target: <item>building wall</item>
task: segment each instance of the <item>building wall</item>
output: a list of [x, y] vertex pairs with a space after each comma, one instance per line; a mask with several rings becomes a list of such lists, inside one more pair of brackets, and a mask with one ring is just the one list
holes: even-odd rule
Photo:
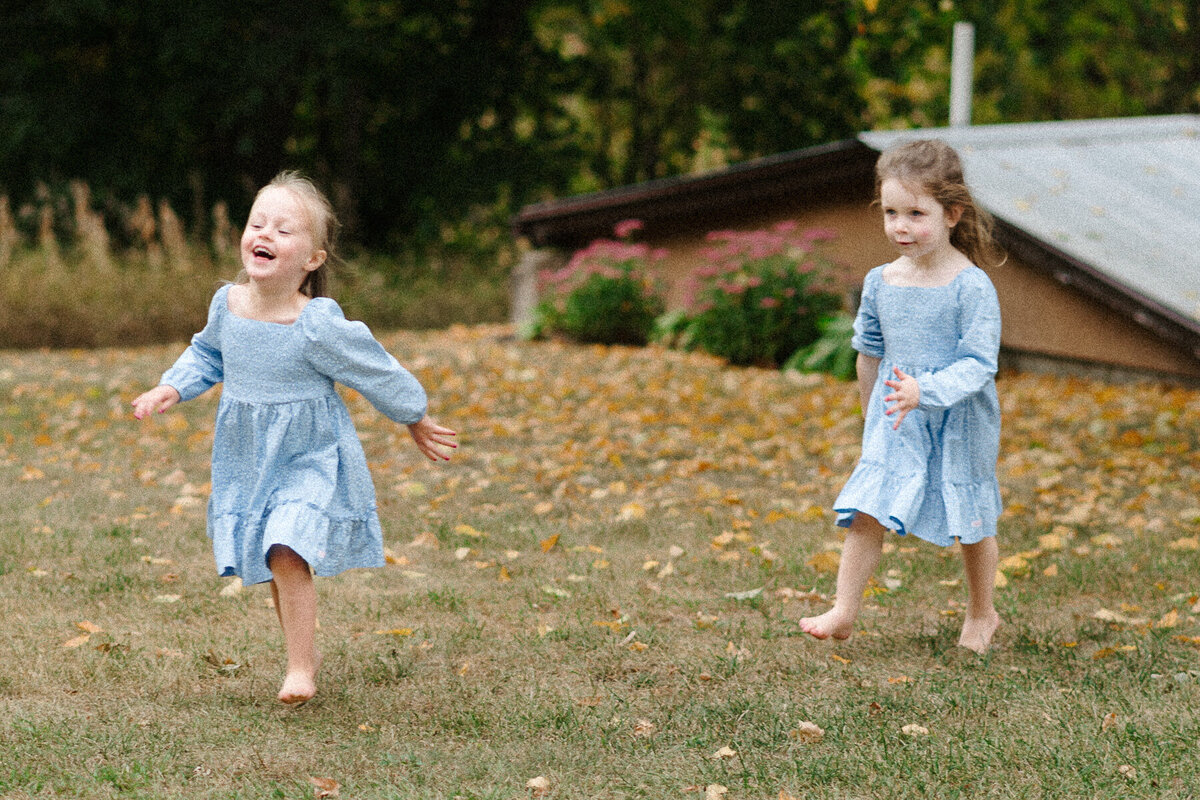
[[[1109, 307], [1011, 257], [1006, 264], [988, 271], [1000, 298], [1003, 325], [1002, 346], [1013, 352], [1081, 362], [1091, 362], [1127, 369], [1200, 378], [1200, 362], [1183, 349], [1166, 342]], [[858, 287], [868, 270], [895, 257], [895, 252], [883, 234], [881, 218], [867, 203], [838, 203], [813, 210], [809, 198], [804, 206], [789, 210], [776, 207], [758, 223], [737, 226], [742, 229], [767, 227], [783, 220], [796, 220], [802, 228], [817, 227], [838, 231], [838, 238], [827, 246], [828, 254], [847, 267], [853, 289]], [[660, 239], [649, 239], [650, 245], [668, 248], [670, 255], [662, 264], [662, 276], [668, 284], [668, 306], [679, 309], [685, 301], [685, 279], [700, 262], [707, 230], [694, 229]]]

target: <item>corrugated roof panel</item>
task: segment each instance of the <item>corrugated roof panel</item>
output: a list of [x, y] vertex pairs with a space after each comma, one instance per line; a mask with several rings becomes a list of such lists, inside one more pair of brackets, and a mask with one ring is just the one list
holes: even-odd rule
[[863, 133], [858, 138], [879, 151], [907, 138], [940, 138], [956, 148], [963, 158], [967, 179], [977, 199], [988, 211], [1159, 305], [1193, 320], [1200, 320], [1200, 116], [1181, 116], [1004, 125]]

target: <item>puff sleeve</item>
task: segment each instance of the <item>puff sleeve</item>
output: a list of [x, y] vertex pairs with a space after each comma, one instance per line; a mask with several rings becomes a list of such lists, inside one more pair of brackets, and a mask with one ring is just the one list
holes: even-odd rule
[[991, 282], [982, 271], [975, 270], [977, 274], [959, 287], [958, 319], [959, 339], [953, 361], [948, 366], [918, 378], [920, 393], [920, 406], [932, 408], [948, 408], [981, 390], [993, 380], [998, 368], [1001, 326], [998, 297]]
[[408, 425], [419, 421], [425, 416], [427, 408], [426, 392], [417, 379], [394, 358], [374, 337], [366, 325], [361, 322], [347, 320], [339, 305], [330, 298], [316, 298], [310, 302], [319, 305], [310, 313], [302, 316], [305, 358], [315, 370], [362, 394], [378, 411], [397, 423]]
[[193, 336], [189, 346], [170, 369], [163, 374], [160, 383], [171, 386], [179, 392], [181, 401], [194, 399], [224, 379], [223, 361], [220, 345], [221, 321], [225, 312], [228, 286], [224, 286], [215, 293], [210, 305], [206, 327]]
[[864, 355], [876, 358], [882, 358], [884, 354], [884, 342], [882, 330], [876, 307], [876, 294], [882, 272], [882, 267], [877, 267], [869, 272], [865, 278], [857, 314], [853, 325], [854, 333], [851, 344], [853, 348]]

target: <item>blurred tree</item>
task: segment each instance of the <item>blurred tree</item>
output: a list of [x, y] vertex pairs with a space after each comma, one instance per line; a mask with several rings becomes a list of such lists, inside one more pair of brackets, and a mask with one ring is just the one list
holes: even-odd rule
[[130, 201], [140, 193], [167, 198], [196, 225], [203, 224], [207, 204], [225, 198], [239, 219], [255, 189], [282, 167], [302, 168], [328, 187], [353, 236], [373, 247], [415, 236], [430, 242], [454, 235], [453, 224], [482, 208], [494, 226], [519, 205], [533, 200], [708, 169], [735, 161], [843, 138], [867, 128], [942, 125], [947, 119], [951, 29], [960, 18], [977, 24], [975, 122], [990, 122], [1183, 112], [1200, 110], [1200, 4], [1189, 0], [585, 0], [266, 0], [249, 5], [231, 0], [166, 3], [147, 0], [0, 0], [0, 189], [18, 203], [34, 195], [38, 183], [62, 186], [71, 178], [86, 179], [102, 202]]

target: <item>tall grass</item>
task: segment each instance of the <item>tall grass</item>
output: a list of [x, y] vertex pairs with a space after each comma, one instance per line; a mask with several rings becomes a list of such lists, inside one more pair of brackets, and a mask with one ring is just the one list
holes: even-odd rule
[[[210, 295], [224, 281], [235, 278], [239, 270], [237, 240], [240, 232], [224, 203], [215, 204], [206, 236], [190, 235], [167, 201], [140, 197], [134, 206], [100, 213], [85, 183], [72, 182], [68, 197], [54, 198], [47, 188], [40, 191], [38, 204], [12, 211], [7, 197], [0, 197], [0, 349], [51, 347], [88, 348], [182, 341], [203, 326]], [[512, 262], [502, 237], [494, 237], [462, 247], [457, 241], [393, 254], [355, 253], [333, 270], [332, 292], [351, 318], [361, 319], [374, 328], [439, 328], [455, 323], [499, 322], [507, 313], [506, 267]]]

